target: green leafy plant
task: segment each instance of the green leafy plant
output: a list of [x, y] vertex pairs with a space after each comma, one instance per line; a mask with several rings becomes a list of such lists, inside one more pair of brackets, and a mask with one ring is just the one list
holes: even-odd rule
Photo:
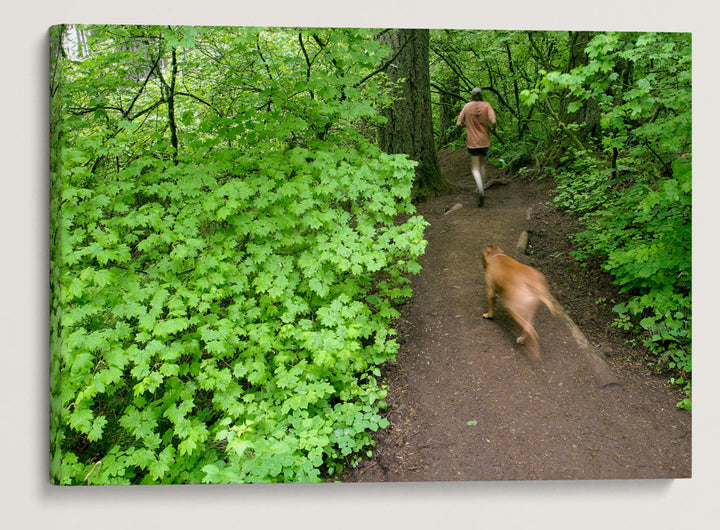
[[656, 358], [657, 365], [674, 373], [671, 382], [683, 386], [688, 396], [677, 405], [689, 409], [691, 381], [691, 199], [692, 191], [691, 152], [691, 93], [690, 40], [688, 34], [631, 34], [603, 33], [594, 37], [586, 48], [588, 63], [567, 73], [549, 72], [535, 89], [524, 92], [526, 101], [531, 104], [560, 93], [574, 99], [568, 111], [574, 111], [592, 101], [600, 110], [601, 134], [596, 138], [597, 148], [576, 150], [567, 156], [555, 177], [558, 181], [555, 203], [560, 207], [579, 213], [588, 227], [573, 238], [581, 247], [575, 254], [580, 261], [597, 254], [603, 258], [603, 268], [612, 274], [628, 300], [613, 306], [618, 315], [615, 325], [633, 331]]
[[[288, 30], [118, 27], [86, 27], [91, 53], [70, 66], [65, 87], [66, 130], [58, 216], [57, 273], [60, 312], [52, 354], [55, 362], [51, 478], [57, 484], [137, 484], [319, 481], [336, 473], [373, 446], [370, 433], [388, 425], [382, 414], [386, 392], [379, 367], [398, 352], [392, 325], [400, 304], [411, 295], [408, 276], [418, 272], [425, 224], [410, 202], [415, 163], [400, 155], [386, 155], [353, 131], [356, 124], [378, 119], [370, 101], [382, 91], [368, 76], [384, 55], [368, 30], [322, 30], [310, 35]], [[115, 71], [119, 60], [137, 66], [137, 76]], [[178, 89], [193, 81], [196, 93]]]

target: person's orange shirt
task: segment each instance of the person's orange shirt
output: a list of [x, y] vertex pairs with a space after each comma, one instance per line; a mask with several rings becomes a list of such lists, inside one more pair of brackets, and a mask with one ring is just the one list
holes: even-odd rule
[[457, 120], [457, 126], [465, 126], [467, 130], [467, 148], [482, 148], [490, 146], [490, 126], [494, 126], [496, 122], [496, 117], [494, 111], [490, 103], [483, 101], [469, 101], [463, 108]]

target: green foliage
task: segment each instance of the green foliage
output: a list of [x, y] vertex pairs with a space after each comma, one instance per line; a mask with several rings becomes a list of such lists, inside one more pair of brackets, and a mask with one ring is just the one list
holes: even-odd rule
[[[399, 350], [391, 325], [399, 304], [411, 295], [408, 276], [418, 272], [425, 224], [410, 202], [414, 162], [383, 153], [355, 133], [359, 124], [377, 119], [373, 103], [384, 96], [374, 79], [365, 79], [385, 54], [368, 30], [318, 30], [311, 34], [288, 30], [95, 26], [86, 28], [90, 53], [68, 65], [62, 193], [57, 244], [61, 317], [56, 330], [60, 337], [51, 354], [60, 368], [52, 382], [60, 416], [52, 434], [51, 477], [58, 484], [142, 484], [315, 481], [336, 473], [373, 445], [370, 433], [388, 425], [382, 414], [386, 392], [378, 367]], [[174, 84], [165, 67], [173, 49], [178, 65]], [[175, 152], [170, 141], [173, 128], [179, 141]], [[115, 64], [135, 65], [124, 71]]]
[[596, 253], [604, 258], [603, 268], [611, 273], [628, 300], [615, 305], [618, 326], [635, 331], [642, 342], [657, 358], [656, 364], [673, 372], [672, 382], [683, 386], [689, 396], [677, 405], [690, 409], [691, 361], [691, 222], [692, 198], [690, 37], [686, 34], [625, 34], [610, 33], [597, 35], [587, 46], [588, 64], [564, 74], [549, 72], [535, 90], [525, 93], [529, 103], [559, 92], [575, 96], [578, 105], [591, 100], [597, 102], [601, 112], [602, 134], [597, 151], [578, 150], [568, 157], [558, 174], [556, 205], [582, 214], [588, 228], [574, 237], [580, 245], [579, 260]]
[[538, 31], [515, 31], [433, 30], [431, 34], [431, 60], [432, 86], [434, 90], [435, 122], [434, 129], [439, 135], [437, 145], [454, 149], [464, 148], [464, 133], [454, 125], [461, 108], [469, 99], [472, 88], [479, 85], [483, 90], [483, 98], [494, 106], [498, 120], [498, 133], [492, 136], [491, 160], [496, 164], [509, 166], [513, 171], [534, 158], [552, 136], [553, 130], [542, 114], [542, 109], [524, 104], [522, 94], [524, 88], [540, 82], [548, 69], [560, 68], [567, 63], [566, 32]]

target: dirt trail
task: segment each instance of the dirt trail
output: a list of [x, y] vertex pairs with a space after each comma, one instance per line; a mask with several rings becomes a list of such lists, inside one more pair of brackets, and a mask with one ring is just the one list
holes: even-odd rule
[[[413, 281], [414, 297], [403, 307], [397, 334], [402, 347], [395, 362], [384, 370], [389, 387], [388, 410], [389, 427], [377, 433], [375, 455], [344, 474], [343, 481], [444, 481], [467, 480], [654, 478], [689, 477], [691, 472], [691, 415], [675, 407], [679, 395], [665, 386], [666, 378], [654, 376], [639, 362], [628, 359], [629, 344], [609, 324], [612, 315], [595, 304], [599, 285], [607, 285], [607, 278], [587, 278], [567, 254], [567, 223], [572, 223], [547, 207], [552, 184], [514, 179], [486, 190], [485, 207], [476, 208], [465, 152], [441, 153], [442, 172], [462, 191], [423, 203], [418, 210], [430, 223], [426, 233], [429, 242], [420, 273]], [[621, 386], [601, 389], [566, 325], [542, 306], [534, 324], [540, 336], [541, 365], [529, 362], [525, 347], [514, 343], [519, 330], [500, 303], [493, 321], [482, 319], [486, 304], [480, 253], [484, 244], [499, 244], [509, 255], [544, 272], [554, 293], [597, 350], [608, 354], [607, 363]], [[518, 252], [514, 247], [522, 230], [530, 230], [532, 257]], [[489, 182], [502, 176], [501, 170], [491, 167]], [[459, 202], [462, 208], [446, 213]], [[527, 220], [528, 208], [532, 208], [533, 216]]]

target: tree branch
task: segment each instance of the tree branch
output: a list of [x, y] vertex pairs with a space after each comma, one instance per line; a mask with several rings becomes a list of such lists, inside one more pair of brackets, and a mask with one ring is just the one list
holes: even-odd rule
[[465, 97], [458, 93], [449, 91], [445, 89], [441, 86], [436, 83], [431, 82], [430, 84], [432, 88], [433, 88], [438, 92], [454, 98], [460, 101], [465, 101]]
[[[305, 47], [303, 39], [302, 30], [298, 34], [298, 40], [306, 62], [307, 67], [306, 76], [306, 80], [310, 81], [312, 61], [310, 59]], [[312, 96], [312, 90], [311, 93], [311, 98], [314, 99]]]
[[123, 112], [123, 118], [127, 118], [141, 95], [145, 90], [148, 83], [153, 73], [157, 68], [161, 58], [163, 54], [159, 54], [149, 71], [142, 85], [133, 99], [130, 104], [127, 110]]
[[82, 115], [92, 113], [102, 109], [116, 111], [122, 114], [124, 109], [118, 107], [106, 105], [99, 105], [101, 106], [90, 107], [92, 108], [82, 107], [69, 107], [68, 111], [74, 115]]
[[214, 105], [204, 100], [198, 96], [185, 92], [177, 91], [175, 95], [188, 97], [197, 101], [211, 108], [214, 108]]
[[161, 105], [166, 103], [166, 98], [162, 98], [145, 109], [144, 109], [135, 114], [135, 115], [127, 118], [132, 121], [141, 116], [150, 112], [155, 109]]
[[672, 175], [672, 171], [671, 167], [667, 164], [653, 148], [650, 144], [646, 139], [643, 139], [643, 142], [645, 145], [658, 160], [661, 163], [668, 175]]
[[560, 128], [575, 144], [579, 149], [583, 151], [587, 151], [587, 149], [572, 131], [568, 129], [566, 124], [562, 121], [552, 107], [548, 98], [546, 98], [545, 101], [547, 107], [550, 114], [555, 120]]
[[465, 76], [460, 68], [452, 61], [444, 55], [444, 49], [442, 54], [436, 46], [430, 46], [430, 50], [434, 53], [449, 66], [451, 70], [464, 82], [467, 87], [472, 87], [473, 85], [472, 81]]
[[531, 31], [527, 31], [526, 34], [528, 38], [530, 44], [536, 54], [537, 59], [541, 62], [545, 70], [549, 71], [553, 70], [552, 66], [548, 63], [547, 58], [541, 51], [538, 47], [532, 35], [534, 33]]

